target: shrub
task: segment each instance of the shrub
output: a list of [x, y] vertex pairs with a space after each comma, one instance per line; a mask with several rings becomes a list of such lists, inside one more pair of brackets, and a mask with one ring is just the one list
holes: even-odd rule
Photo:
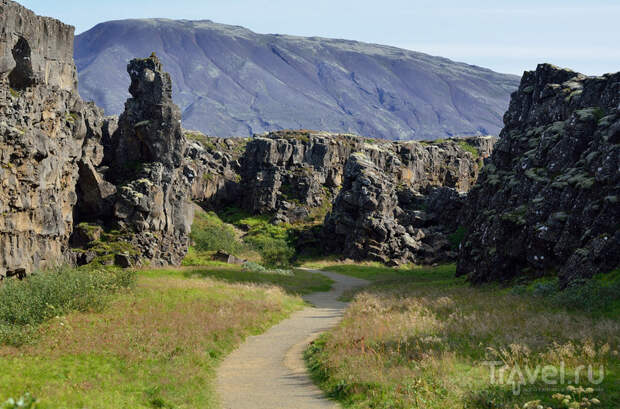
[[295, 254], [295, 250], [291, 243], [292, 230], [290, 225], [275, 225], [270, 223], [268, 216], [252, 216], [242, 210], [232, 207], [225, 210], [222, 214], [222, 219], [228, 222], [248, 230], [243, 240], [260, 254], [263, 264], [269, 267], [284, 266], [290, 265], [292, 259]]
[[260, 253], [263, 263], [268, 266], [288, 266], [295, 253], [294, 249], [283, 239], [277, 238], [264, 234], [259, 234], [249, 237], [245, 240], [249, 243]]
[[293, 276], [294, 274], [292, 270], [282, 269], [268, 269], [261, 265], [257, 263], [253, 262], [245, 262], [242, 267], [243, 270], [246, 271], [257, 273], [272, 274], [286, 276]]
[[237, 254], [245, 249], [242, 243], [238, 240], [233, 227], [222, 222], [213, 212], [208, 213], [201, 213], [196, 216], [196, 220], [192, 228], [192, 232], [191, 237], [195, 244], [195, 248], [199, 251], [223, 251], [232, 254]]
[[120, 289], [131, 287], [135, 280], [135, 272], [127, 270], [86, 270], [64, 267], [49, 271], [37, 273], [23, 280], [10, 279], [0, 285], [0, 343], [18, 345], [27, 341], [32, 334], [35, 327], [47, 320], [64, 314], [70, 311], [102, 310], [108, 300], [108, 296]]
[[245, 262], [242, 267], [243, 270], [248, 271], [261, 273], [267, 271], [267, 269], [261, 265], [257, 263], [253, 262]]

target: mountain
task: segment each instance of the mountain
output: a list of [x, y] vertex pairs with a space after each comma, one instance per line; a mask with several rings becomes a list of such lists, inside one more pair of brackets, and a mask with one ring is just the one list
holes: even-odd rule
[[510, 94], [518, 88], [518, 77], [494, 72], [483, 68], [393, 47], [336, 39], [257, 34], [245, 28], [202, 21], [155, 19], [104, 22], [75, 38], [75, 59], [79, 74], [79, 92], [84, 99], [93, 100], [109, 114], [120, 114], [128, 95], [127, 62], [134, 57], [146, 57], [154, 51], [172, 75], [175, 101], [182, 109], [184, 127], [219, 136], [244, 136], [281, 129], [316, 129], [392, 139], [433, 139], [457, 135], [498, 134], [502, 127], [502, 117], [508, 105]]

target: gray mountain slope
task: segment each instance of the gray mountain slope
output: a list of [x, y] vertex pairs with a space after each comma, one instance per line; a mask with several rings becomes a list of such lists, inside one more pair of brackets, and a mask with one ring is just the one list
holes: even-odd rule
[[84, 99], [93, 100], [109, 114], [119, 114], [128, 95], [127, 62], [137, 56], [146, 57], [154, 50], [173, 77], [175, 102], [182, 107], [184, 127], [219, 136], [244, 136], [279, 129], [317, 129], [393, 139], [432, 139], [455, 135], [498, 134], [502, 126], [502, 116], [507, 107], [510, 95], [518, 87], [518, 77], [494, 72], [490, 70], [420, 53], [391, 47], [345, 40], [258, 34], [244, 28], [205, 21], [148, 19], [105, 22], [76, 37], [75, 58], [79, 73], [79, 91]]

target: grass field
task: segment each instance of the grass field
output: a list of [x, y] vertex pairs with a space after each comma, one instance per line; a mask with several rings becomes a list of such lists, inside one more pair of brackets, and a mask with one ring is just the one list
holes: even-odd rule
[[[511, 409], [539, 399], [544, 407], [561, 408], [576, 407], [574, 401], [587, 397], [600, 400], [599, 408], [620, 408], [620, 321], [615, 304], [604, 310], [595, 309], [584, 314], [556, 301], [570, 299], [561, 294], [539, 298], [534, 292], [496, 286], [472, 288], [461, 279], [454, 278], [454, 266], [392, 269], [377, 265], [315, 264], [316, 267], [371, 280], [373, 285], [356, 294], [341, 324], [313, 344], [307, 352], [307, 360], [316, 380], [327, 393], [351, 408], [451, 408]], [[600, 367], [604, 368], [604, 378], [600, 384], [590, 383], [582, 369], [580, 384], [595, 390], [591, 393], [566, 392], [579, 365], [592, 365], [594, 382], [598, 382]], [[543, 371], [565, 368], [564, 384], [551, 385], [543, 381], [543, 372], [536, 373], [536, 368], [551, 366]], [[595, 293], [578, 293], [593, 299], [614, 287], [604, 281]], [[563, 402], [552, 397], [557, 393], [573, 396], [571, 402]], [[499, 365], [493, 367], [495, 382], [491, 377], [491, 360]], [[499, 381], [500, 368], [504, 368], [503, 382]], [[560, 383], [557, 375], [545, 377]], [[539, 283], [534, 288], [545, 287]]]
[[[40, 324], [32, 341], [18, 347], [0, 345], [0, 402], [19, 397], [28, 392], [39, 399], [38, 408], [217, 408], [212, 384], [214, 369], [219, 361], [248, 335], [259, 333], [303, 306], [302, 300], [276, 285], [280, 284], [291, 293], [302, 293], [310, 290], [305, 285], [315, 285], [306, 273], [289, 277], [252, 277], [250, 273], [221, 269], [191, 269], [143, 271], [139, 273], [135, 288], [117, 291], [104, 308], [67, 311]], [[329, 283], [322, 282], [322, 288], [329, 288]], [[264, 283], [258, 286], [249, 282]]]
[[153, 270], [144, 273], [150, 276], [156, 276], [162, 274], [172, 274], [180, 276], [194, 278], [205, 277], [232, 283], [247, 283], [277, 286], [289, 294], [294, 295], [302, 295], [316, 292], [329, 291], [333, 283], [333, 281], [325, 276], [318, 274], [298, 269], [286, 270], [286, 274], [281, 274], [269, 272], [255, 272], [246, 270], [240, 267], [222, 264], [216, 265], [212, 266], [194, 267], [181, 270]]

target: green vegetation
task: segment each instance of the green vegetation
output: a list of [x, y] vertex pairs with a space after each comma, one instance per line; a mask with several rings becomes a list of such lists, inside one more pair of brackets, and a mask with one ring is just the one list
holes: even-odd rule
[[[373, 280], [374, 284], [356, 294], [340, 325], [312, 344], [305, 356], [318, 384], [331, 396], [350, 408], [478, 408], [501, 409], [549, 407], [564, 408], [586, 396], [592, 404], [600, 400], [598, 407], [610, 409], [620, 407], [620, 314], [617, 298], [620, 273], [616, 272], [597, 278], [592, 285], [582, 285], [562, 291], [547, 282], [532, 283], [528, 288], [500, 288], [495, 285], [473, 288], [460, 278], [454, 278], [454, 266], [391, 269], [377, 265], [355, 265], [334, 264], [321, 266], [328, 270]], [[582, 372], [581, 385], [597, 387], [594, 395], [576, 385], [566, 393], [567, 385], [546, 385], [540, 373], [530, 382], [521, 385], [518, 375], [511, 384], [509, 374], [517, 366], [523, 371], [549, 365], [557, 369], [564, 364], [567, 380], [573, 379], [578, 366], [593, 364], [595, 379], [600, 375], [600, 365], [605, 367], [605, 377], [599, 385], [590, 385]], [[499, 362], [495, 375], [502, 366], [506, 371], [506, 382], [492, 382], [489, 361]], [[598, 297], [608, 300], [588, 313], [577, 311]], [[550, 293], [554, 303], [543, 301]], [[557, 388], [552, 392], [546, 390], [549, 386]], [[554, 392], [562, 392], [562, 399]]]
[[129, 288], [133, 284], [134, 274], [130, 271], [106, 269], [84, 270], [64, 267], [46, 272], [40, 272], [31, 276], [24, 280], [13, 279], [5, 281], [0, 287], [0, 344], [20, 345], [30, 341], [37, 335], [36, 328], [44, 322], [72, 311], [99, 311], [108, 303], [111, 295], [121, 289]]
[[214, 139], [209, 137], [201, 133], [197, 132], [186, 132], [185, 135], [186, 139], [198, 142], [206, 149], [210, 151], [213, 151], [217, 149], [217, 147], [213, 140]]
[[243, 153], [247, 144], [252, 138], [236, 138], [232, 139], [235, 143], [232, 147], [222, 142], [222, 139], [207, 136], [199, 132], [190, 131], [183, 133], [186, 139], [197, 142], [203, 146], [207, 150], [212, 152], [217, 150], [230, 152], [230, 153], [238, 155]]
[[89, 241], [85, 249], [73, 249], [73, 251], [80, 252], [93, 251], [96, 256], [90, 264], [91, 267], [99, 267], [114, 264], [115, 255], [120, 254], [124, 254], [130, 256], [137, 256], [138, 252], [130, 242], [131, 234], [115, 230], [106, 231], [98, 225], [85, 223], [81, 223], [78, 227], [79, 230]]
[[246, 231], [243, 237], [243, 241], [260, 254], [263, 264], [270, 267], [285, 266], [290, 265], [295, 254], [295, 250], [291, 243], [292, 239], [290, 225], [275, 225], [271, 224], [269, 215], [253, 216], [237, 208], [228, 208], [220, 215], [225, 222], [230, 223]]
[[[131, 408], [217, 408], [213, 384], [214, 370], [220, 360], [249, 335], [258, 334], [303, 306], [302, 299], [288, 295], [277, 287], [256, 286], [251, 284], [233, 284], [206, 278], [189, 278], [185, 272], [160, 270], [140, 272], [134, 290], [118, 292], [105, 309], [85, 307], [84, 299], [95, 296], [96, 291], [79, 287], [79, 295], [90, 294], [68, 303], [72, 307], [54, 308], [53, 319], [41, 324], [36, 341], [19, 347], [0, 346], [0, 402], [21, 396], [28, 392], [39, 399], [37, 408], [87, 408], [98, 409]], [[17, 286], [36, 287], [30, 279], [23, 282], [9, 282], [2, 284], [2, 305], [34, 306], [38, 290], [17, 292], [23, 296], [13, 295]], [[45, 282], [51, 287], [73, 288], [78, 272], [74, 271], [53, 280], [51, 275], [45, 275]], [[15, 401], [0, 407], [13, 408], [35, 407], [33, 403], [21, 406]], [[45, 296], [45, 300], [56, 307], [55, 297]], [[46, 311], [44, 301], [42, 306], [31, 311]], [[100, 283], [91, 277], [90, 282]], [[89, 272], [79, 271], [89, 277]]]
[[239, 254], [247, 250], [247, 248], [242, 241], [237, 238], [237, 234], [232, 226], [222, 222], [216, 214], [212, 212], [205, 213], [197, 213], [192, 228], [191, 238], [194, 242], [195, 249], [201, 252], [218, 251], [224, 251], [231, 254]]
[[543, 304], [551, 308], [563, 308], [567, 310], [581, 313], [596, 317], [616, 318], [620, 317], [620, 281], [620, 268], [610, 273], [596, 275], [593, 279], [583, 280], [578, 280], [569, 284], [566, 288], [562, 288], [557, 277], [537, 279], [526, 285], [522, 284], [514, 286], [511, 290], [514, 294], [527, 295], [537, 298], [537, 303]]
[[144, 273], [148, 277], [156, 277], [161, 275], [191, 278], [209, 278], [229, 283], [241, 283], [263, 285], [276, 286], [293, 295], [306, 294], [315, 292], [328, 291], [331, 287], [333, 281], [323, 275], [303, 270], [273, 270], [263, 269], [256, 271], [241, 266], [221, 265], [215, 265], [211, 266], [179, 270], [154, 270]]
[[468, 152], [472, 155], [475, 160], [479, 159], [480, 155], [478, 149], [466, 141], [461, 139], [457, 141], [458, 146], [467, 152]]
[[501, 214], [500, 217], [502, 220], [513, 223], [519, 225], [524, 225], [526, 222], [526, 217], [528, 210], [527, 205], [522, 205], [510, 211], [507, 211]]

